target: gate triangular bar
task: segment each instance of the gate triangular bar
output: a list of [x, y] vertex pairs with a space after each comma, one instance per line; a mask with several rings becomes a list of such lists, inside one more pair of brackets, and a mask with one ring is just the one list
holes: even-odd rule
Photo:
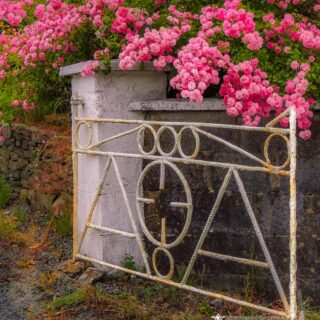
[[106, 163], [102, 176], [93, 201], [90, 210], [82, 232], [76, 249], [76, 253], [80, 253], [81, 248], [90, 223], [92, 219], [94, 211], [98, 202], [100, 194], [104, 184], [111, 163], [111, 159], [112, 158], [108, 157]]
[[[126, 192], [121, 177], [118, 165], [116, 161], [113, 157], [108, 157], [103, 173], [102, 177], [98, 186], [95, 196], [82, 232], [80, 238], [79, 242], [77, 247], [76, 254], [79, 255], [86, 234], [88, 229], [89, 228], [112, 233], [128, 237], [132, 237], [136, 238], [137, 243], [143, 259], [148, 276], [151, 272], [147, 256], [140, 234], [136, 225]], [[113, 164], [118, 182], [120, 186], [121, 190], [125, 203], [127, 212], [134, 232], [130, 233], [122, 231], [96, 225], [91, 223], [93, 216], [94, 211], [98, 202], [99, 197], [104, 184], [106, 179], [107, 174], [110, 168], [111, 163]]]
[[118, 165], [115, 159], [115, 158], [112, 157], [112, 161], [121, 190], [125, 201], [125, 203], [127, 210], [134, 232], [136, 235], [136, 240], [138, 244], [145, 266], [148, 275], [152, 274], [151, 273], [151, 272], [147, 256], [142, 239], [139, 232], [136, 224], [134, 218], [129, 202], [125, 188], [122, 181]]
[[261, 247], [265, 257], [267, 261], [273, 278], [280, 296], [286, 311], [289, 312], [289, 306], [287, 298], [285, 294], [278, 275], [274, 265], [269, 251], [266, 244], [260, 228], [254, 213], [246, 192], [241, 178], [237, 170], [233, 170], [233, 173], [241, 195], [253, 226], [259, 241]]
[[206, 223], [193, 254], [191, 258], [182, 281], [181, 284], [186, 284], [198, 256], [204, 253], [202, 247], [217, 212], [220, 206], [223, 197], [230, 183], [232, 175], [234, 176], [240, 192], [242, 198], [250, 219], [253, 225], [254, 229], [267, 262], [269, 268], [273, 278], [286, 312], [289, 312], [289, 306], [287, 298], [285, 294], [278, 275], [274, 265], [270, 254], [257, 221], [251, 205], [247, 195], [242, 181], [237, 170], [230, 168], [226, 175], [219, 191], [215, 202]]
[[215, 202], [208, 218], [205, 226], [197, 244], [186, 271], [181, 283], [186, 284], [198, 255], [202, 247], [211, 225], [215, 217], [216, 213], [217, 212], [221, 202], [224, 194], [227, 189], [228, 185], [229, 185], [232, 174], [232, 169], [229, 169], [225, 177], [218, 194]]

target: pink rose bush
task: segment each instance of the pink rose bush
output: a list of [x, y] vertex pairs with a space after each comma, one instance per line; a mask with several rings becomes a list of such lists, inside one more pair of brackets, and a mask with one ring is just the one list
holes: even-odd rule
[[33, 0], [15, 1], [11, 1], [1, 0], [0, 3], [0, 20], [4, 21], [11, 25], [15, 27], [17, 27], [27, 15], [25, 8], [33, 3]]
[[[68, 80], [59, 78], [57, 71], [61, 66], [81, 61], [89, 60], [81, 74], [85, 77], [93, 75], [104, 64], [107, 68], [111, 58], [119, 58], [122, 70], [134, 68], [137, 64], [151, 61], [157, 70], [172, 70], [170, 82], [178, 97], [201, 103], [208, 88], [219, 88], [215, 95], [222, 97], [229, 115], [234, 117], [241, 116], [245, 125], [258, 126], [262, 119], [276, 116], [288, 108], [296, 107], [301, 139], [308, 139], [311, 135], [310, 128], [313, 114], [310, 108], [316, 99], [320, 99], [319, 80], [320, 64], [320, 30], [319, 26], [320, 0], [262, 0], [253, 2], [248, 0], [224, 0], [220, 6], [211, 1], [163, 0], [67, 0], [0, 0], [0, 78], [2, 90], [0, 94], [0, 121], [10, 122], [16, 117], [48, 104], [65, 105]], [[287, 126], [288, 122], [286, 118], [280, 125]]]
[[219, 68], [226, 68], [231, 58], [227, 55], [220, 52], [219, 48], [210, 46], [206, 40], [200, 37], [190, 39], [189, 44], [182, 48], [174, 62], [174, 66], [178, 72], [178, 75], [171, 80], [171, 86], [181, 91], [182, 98], [188, 98], [192, 101], [202, 101], [204, 91], [212, 84], [219, 84], [220, 80], [219, 75]]

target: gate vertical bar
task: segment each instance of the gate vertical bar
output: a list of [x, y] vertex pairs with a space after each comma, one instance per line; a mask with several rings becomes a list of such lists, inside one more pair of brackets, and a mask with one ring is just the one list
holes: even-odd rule
[[78, 158], [79, 154], [74, 151], [78, 149], [77, 139], [74, 134], [76, 125], [76, 120], [75, 120], [78, 116], [78, 109], [80, 104], [81, 106], [81, 102], [76, 92], [72, 98], [71, 98], [72, 126], [72, 151], [73, 173], [73, 259], [77, 258], [76, 257], [78, 244]]
[[296, 277], [297, 271], [297, 241], [296, 237], [297, 231], [297, 218], [296, 183], [296, 152], [297, 148], [296, 129], [296, 112], [295, 108], [292, 108], [290, 114], [290, 205], [290, 269], [290, 283], [289, 287], [290, 293], [290, 320], [297, 320], [297, 281]]

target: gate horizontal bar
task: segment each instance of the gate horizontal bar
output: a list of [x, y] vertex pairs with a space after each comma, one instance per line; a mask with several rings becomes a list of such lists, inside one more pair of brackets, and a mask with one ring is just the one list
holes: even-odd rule
[[120, 271], [129, 273], [149, 280], [160, 282], [160, 283], [170, 285], [178, 288], [187, 290], [196, 293], [208, 296], [216, 299], [220, 299], [228, 302], [237, 304], [246, 307], [255, 309], [264, 312], [288, 318], [287, 312], [272, 309], [251, 303], [241, 300], [236, 299], [225, 295], [196, 288], [188, 285], [175, 282], [171, 280], [167, 280], [160, 278], [156, 276], [148, 275], [148, 274], [125, 268], [120, 266], [105, 262], [78, 254], [77, 253], [76, 258], [87, 261], [93, 263], [99, 264], [103, 266], [115, 269]]
[[93, 229], [110, 233], [117, 235], [125, 236], [126, 237], [135, 238], [136, 236], [136, 234], [123, 231], [109, 228], [89, 223], [90, 224], [87, 224], [88, 227]]
[[229, 163], [225, 163], [209, 161], [201, 160], [189, 159], [170, 157], [157, 156], [136, 154], [132, 154], [117, 152], [111, 152], [95, 151], [89, 150], [75, 149], [74, 152], [81, 154], [93, 155], [104, 156], [117, 157], [130, 158], [134, 158], [150, 160], [165, 160], [170, 162], [177, 163], [189, 164], [207, 166], [212, 167], [216, 167], [228, 169], [233, 168], [240, 171], [263, 172], [278, 175], [285, 176], [289, 176], [291, 172], [284, 170], [276, 170], [273, 166], [267, 167], [261, 167], [241, 165]]
[[179, 122], [157, 121], [133, 120], [116, 119], [102, 118], [80, 118], [76, 117], [75, 120], [78, 121], [91, 122], [95, 122], [123, 124], [140, 124], [159, 125], [164, 126], [162, 125], [175, 126], [184, 126], [186, 125], [195, 127], [210, 128], [227, 129], [248, 131], [252, 131], [274, 133], [290, 134], [290, 129], [283, 128], [265, 127], [255, 127], [240, 125], [217, 124], [213, 123], [189, 122]]
[[250, 265], [254, 266], [268, 269], [269, 267], [268, 263], [260, 261], [243, 258], [236, 257], [222, 254], [211, 252], [203, 250], [200, 250], [198, 251], [199, 255], [206, 256], [212, 258], [213, 258], [224, 261], [230, 261], [237, 262], [243, 264]]
[[142, 202], [148, 204], [155, 204], [155, 200], [153, 199], [145, 198], [137, 197], [137, 201]]

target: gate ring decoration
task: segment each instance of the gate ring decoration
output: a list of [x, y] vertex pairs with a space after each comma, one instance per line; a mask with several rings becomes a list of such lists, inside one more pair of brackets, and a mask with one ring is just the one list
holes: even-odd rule
[[[81, 121], [77, 123], [75, 130], [75, 137], [76, 143], [79, 148], [84, 150], [86, 149], [90, 149], [91, 146], [93, 141], [93, 134], [92, 127], [90, 123], [86, 121]], [[89, 141], [86, 145], [82, 145], [80, 142], [79, 136], [79, 132], [82, 125], [85, 125], [88, 130], [89, 134]]]
[[[165, 125], [161, 127], [160, 128], [157, 133], [156, 140], [156, 144], [155, 142], [158, 151], [162, 156], [169, 157], [173, 156], [176, 152], [178, 147], [178, 137], [177, 133], [174, 128], [170, 126]], [[166, 131], [166, 130], [170, 131], [172, 134], [174, 138], [174, 145], [171, 151], [170, 152], [166, 152], [162, 150], [160, 139], [164, 131]]]
[[[153, 155], [155, 154], [157, 150], [156, 146], [157, 134], [155, 130], [151, 125], [145, 124], [139, 129], [137, 136], [137, 140], [138, 148], [141, 154], [146, 155]], [[145, 136], [144, 135], [146, 129], [148, 129], [151, 133], [153, 137], [154, 141], [153, 147], [151, 151], [147, 152], [144, 150], [140, 139]]]
[[[276, 169], [278, 170], [285, 169], [290, 163], [290, 143], [287, 137], [279, 133], [274, 133], [270, 135], [269, 135], [266, 141], [265, 140], [264, 151], [264, 156], [268, 164], [272, 166]], [[269, 148], [271, 140], [277, 136], [283, 139], [287, 146], [287, 157], [285, 161], [282, 165], [278, 166], [274, 166], [271, 162], [269, 155]]]
[[[195, 131], [193, 127], [189, 126], [188, 126], [181, 128], [181, 129], [178, 135], [178, 150], [181, 156], [182, 157], [186, 159], [192, 159], [196, 158], [199, 152], [200, 148], [200, 139], [199, 134]], [[186, 129], [187, 131], [187, 129], [191, 130], [195, 140], [195, 147], [193, 153], [190, 155], [186, 155], [183, 151], [181, 143], [182, 137], [183, 134]]]
[[[141, 225], [142, 230], [145, 235], [151, 243], [158, 247], [162, 247], [166, 249], [172, 248], [180, 244], [185, 237], [189, 229], [191, 223], [193, 208], [191, 191], [187, 182], [183, 174], [176, 165], [165, 160], [159, 160], [152, 162], [146, 166], [140, 176], [137, 187], [136, 192], [136, 200], [138, 217]], [[165, 178], [165, 167], [168, 166], [174, 171], [181, 181], [187, 198], [186, 202], [170, 202], [171, 207], [182, 208], [187, 208], [187, 213], [185, 223], [183, 228], [181, 232], [178, 236], [174, 241], [170, 243], [166, 243], [165, 241], [159, 241], [152, 236], [145, 223], [143, 214], [141, 208], [141, 203], [149, 204], [153, 204], [155, 203], [154, 199], [144, 198], [143, 193], [143, 183], [144, 179], [149, 171], [154, 167], [160, 165], [160, 190], [164, 190]]]
[[[170, 280], [172, 277], [174, 273], [174, 260], [170, 252], [166, 249], [162, 247], [157, 247], [154, 251], [152, 257], [152, 262], [154, 270], [158, 277], [159, 277], [166, 280]], [[162, 275], [159, 271], [157, 267], [157, 256], [159, 252], [161, 252], [165, 253], [169, 260], [169, 270], [167, 274], [168, 275]]]

